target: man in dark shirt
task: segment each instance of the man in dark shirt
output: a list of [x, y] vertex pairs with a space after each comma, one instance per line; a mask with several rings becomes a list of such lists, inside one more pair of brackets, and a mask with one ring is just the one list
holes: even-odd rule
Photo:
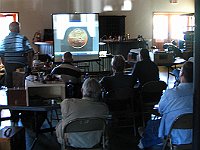
[[140, 84], [140, 86], [141, 86], [150, 81], [158, 81], [159, 79], [159, 70], [157, 66], [154, 62], [152, 62], [149, 55], [149, 51], [147, 49], [143, 49], [140, 51], [140, 55], [141, 61], [138, 61], [135, 65], [132, 71], [132, 74], [134, 81], [135, 84], [138, 80]]
[[125, 60], [123, 56], [121, 55], [115, 55], [112, 59], [111, 64], [113, 72], [113, 75], [109, 76], [107, 76], [103, 77], [100, 81], [100, 83], [102, 87], [107, 92], [121, 88], [133, 88], [134, 84], [133, 83], [133, 79], [130, 75], [126, 75], [124, 74], [125, 64]]

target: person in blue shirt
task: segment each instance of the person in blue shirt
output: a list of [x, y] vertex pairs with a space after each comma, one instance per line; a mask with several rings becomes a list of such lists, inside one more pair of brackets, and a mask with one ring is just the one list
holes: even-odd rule
[[13, 81], [12, 74], [15, 70], [19, 68], [23, 68], [28, 66], [30, 68], [32, 63], [34, 52], [33, 48], [32, 48], [28, 39], [26, 36], [20, 34], [20, 24], [17, 22], [12, 22], [11, 24], [10, 22], [9, 28], [10, 32], [0, 44], [0, 56], [5, 67], [6, 74], [5, 78], [6, 82], [6, 86], [9, 88], [13, 87]]
[[[193, 112], [193, 62], [191, 62], [187, 61], [183, 66], [180, 72], [179, 76], [180, 80], [180, 84], [176, 87], [175, 88], [166, 90], [159, 103], [159, 108], [158, 106], [159, 111], [162, 116], [161, 122], [159, 128], [159, 137], [163, 138], [164, 136], [168, 134], [170, 128], [173, 121], [180, 115], [185, 113], [189, 113]], [[192, 139], [192, 132], [187, 130], [186, 131], [180, 130], [174, 130], [176, 131], [172, 131], [172, 143], [175, 144], [186, 144], [191, 143]]]
[[[153, 146], [153, 144], [158, 144], [163, 140], [159, 140], [159, 139], [163, 139], [169, 132], [171, 126], [173, 122], [179, 115], [187, 113], [192, 113], [193, 111], [193, 62], [187, 61], [186, 61], [181, 69], [179, 76], [180, 80], [180, 84], [178, 86], [171, 89], [167, 89], [162, 96], [159, 103], [158, 104], [158, 110], [161, 115], [161, 120], [150, 120], [142, 136], [142, 138], [139, 145], [140, 148], [149, 147]], [[192, 142], [192, 130], [184, 130], [176, 129], [172, 131], [172, 144], [188, 144]], [[149, 130], [147, 130], [147, 128], [151, 129], [149, 127], [150, 126], [156, 130]], [[157, 138], [152, 139], [152, 137], [155, 137], [155, 132], [156, 132], [158, 138]], [[156, 139], [158, 143], [154, 143]], [[154, 136], [150, 137], [150, 135], [154, 135]], [[156, 126], [158, 128], [154, 128]]]

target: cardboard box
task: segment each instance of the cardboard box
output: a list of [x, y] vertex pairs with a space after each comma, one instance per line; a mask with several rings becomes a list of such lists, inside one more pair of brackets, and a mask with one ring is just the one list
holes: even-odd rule
[[159, 65], [160, 64], [169, 64], [174, 62], [174, 53], [172, 52], [154, 52], [154, 62]]
[[26, 146], [25, 133], [25, 128], [23, 127], [19, 127], [8, 126], [4, 127], [4, 128], [0, 130], [0, 150], [26, 150]]
[[7, 92], [7, 95], [8, 105], [13, 106], [27, 106], [26, 97], [26, 92], [25, 88], [9, 88]]

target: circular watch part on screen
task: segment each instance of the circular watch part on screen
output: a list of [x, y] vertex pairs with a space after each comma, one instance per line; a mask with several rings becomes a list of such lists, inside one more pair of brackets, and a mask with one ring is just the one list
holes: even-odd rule
[[76, 48], [81, 48], [85, 46], [87, 44], [88, 40], [88, 36], [85, 30], [84, 30], [80, 28], [76, 28], [74, 29], [69, 33], [68, 38], [68, 42], [71, 47]]

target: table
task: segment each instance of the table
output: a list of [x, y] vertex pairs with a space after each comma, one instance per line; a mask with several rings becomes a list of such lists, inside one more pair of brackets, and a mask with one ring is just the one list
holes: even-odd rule
[[25, 82], [26, 98], [27, 106], [31, 106], [31, 101], [34, 101], [34, 99], [31, 99], [31, 96], [40, 96], [45, 99], [57, 98], [61, 98], [63, 100], [65, 97], [65, 83], [61, 81], [48, 81], [45, 83], [44, 83], [37, 81], [31, 81], [26, 79]]
[[[176, 69], [176, 66], [179, 65], [180, 65], [186, 62], [186, 60], [182, 58], [178, 57], [176, 57], [174, 61], [175, 62], [163, 63], [157, 63], [158, 66], [166, 66], [167, 68], [168, 75], [167, 78], [167, 83], [168, 83], [170, 71], [170, 69]], [[175, 66], [175, 68], [172, 68], [172, 66]]]
[[[49, 128], [45, 128], [41, 129], [41, 128], [42, 127], [38, 128], [38, 114], [39, 116], [38, 112], [48, 112], [50, 111], [52, 115], [52, 111], [57, 111], [57, 109], [60, 109], [60, 105], [56, 105], [42, 106], [31, 106], [33, 107], [27, 106], [14, 106], [4, 105], [0, 105], [0, 112], [2, 109], [6, 109], [18, 111], [26, 111], [33, 112], [34, 114], [34, 120], [35, 124], [34, 128], [36, 135], [31, 147], [31, 149], [33, 148], [35, 144], [38, 139], [38, 135], [41, 133], [49, 132], [53, 133], [53, 132], [55, 129], [56, 128], [52, 126], [52, 117], [50, 120], [47, 115], [46, 119], [49, 125]], [[1, 115], [0, 117], [0, 121], [2, 121], [7, 120], [12, 118], [1, 118]], [[57, 118], [58, 120], [58, 115]]]

